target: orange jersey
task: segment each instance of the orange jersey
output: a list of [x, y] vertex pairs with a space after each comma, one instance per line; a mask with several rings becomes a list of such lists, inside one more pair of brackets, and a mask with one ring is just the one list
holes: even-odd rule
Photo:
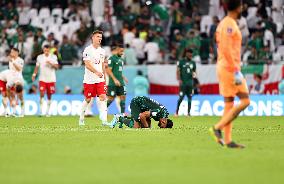
[[216, 40], [218, 51], [217, 49], [218, 53], [217, 65], [225, 68], [229, 71], [232, 72], [236, 71], [240, 71], [241, 57], [241, 50], [242, 36], [239, 28], [236, 22], [232, 17], [226, 16], [219, 24], [216, 30]]

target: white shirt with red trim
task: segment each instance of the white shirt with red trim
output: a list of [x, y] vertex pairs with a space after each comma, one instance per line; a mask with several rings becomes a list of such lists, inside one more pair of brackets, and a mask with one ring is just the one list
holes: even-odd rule
[[[84, 49], [83, 56], [83, 61], [90, 61], [91, 63], [91, 64], [96, 71], [103, 73], [104, 62], [106, 55], [105, 51], [102, 47], [94, 48], [92, 44], [91, 44]], [[104, 76], [101, 78], [91, 71], [85, 67], [85, 71], [83, 83], [88, 84], [92, 84], [96, 83], [105, 82], [105, 80]]]
[[58, 64], [57, 56], [53, 54], [49, 54], [48, 56], [45, 56], [45, 54], [42, 54], [37, 57], [36, 67], [37, 66], [39, 66], [40, 73], [39, 76], [39, 81], [45, 82], [48, 83], [56, 82], [56, 69], [46, 62], [49, 61], [53, 64]]

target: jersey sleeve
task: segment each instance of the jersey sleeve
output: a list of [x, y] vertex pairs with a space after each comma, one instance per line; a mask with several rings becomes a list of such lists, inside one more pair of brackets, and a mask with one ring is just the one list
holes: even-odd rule
[[83, 51], [83, 61], [85, 61], [89, 60], [90, 61], [91, 60], [90, 55], [87, 48]]
[[36, 66], [39, 66], [40, 64], [40, 56], [37, 56], [36, 62]]
[[113, 62], [114, 64], [113, 59], [113, 57], [109, 57], [108, 60], [108, 67], [112, 68], [113, 66]]
[[53, 57], [52, 61], [54, 64], [58, 64], [58, 57], [55, 55], [53, 55]]

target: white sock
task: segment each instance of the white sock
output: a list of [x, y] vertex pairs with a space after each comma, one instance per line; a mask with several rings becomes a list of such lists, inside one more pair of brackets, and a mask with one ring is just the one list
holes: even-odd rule
[[24, 115], [25, 114], [25, 110], [24, 101], [22, 101], [21, 104], [21, 115]]
[[107, 122], [107, 100], [103, 100], [102, 102], [99, 98], [97, 98], [97, 102], [100, 116], [99, 115], [100, 120], [104, 123], [105, 122]]
[[91, 100], [88, 104], [85, 112], [85, 115], [93, 115], [92, 111], [92, 107], [94, 99], [95, 98], [91, 98]]
[[2, 102], [4, 109], [4, 114], [7, 114], [8, 110], [8, 97], [4, 97], [2, 98]]
[[13, 114], [16, 114], [16, 101], [14, 99], [12, 102], [12, 108]]
[[85, 112], [87, 107], [89, 103], [85, 100], [84, 100], [82, 104], [81, 112], [80, 115], [80, 119], [83, 120], [85, 116]]
[[40, 98], [40, 112], [42, 116], [43, 113], [43, 98]]
[[48, 100], [47, 103], [47, 109], [46, 114], [49, 115], [50, 115], [50, 110], [51, 100]]

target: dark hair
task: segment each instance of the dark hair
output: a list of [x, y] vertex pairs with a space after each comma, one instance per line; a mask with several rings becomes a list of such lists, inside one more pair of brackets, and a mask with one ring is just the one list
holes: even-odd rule
[[47, 44], [43, 46], [43, 48], [47, 48], [47, 49], [51, 47]]
[[96, 31], [93, 31], [92, 35], [99, 34], [103, 35], [103, 31], [98, 30], [94, 30]]
[[10, 50], [13, 50], [19, 53], [19, 49], [14, 47]]
[[166, 128], [172, 128], [173, 126], [173, 121], [171, 119], [167, 119], [167, 123]]
[[242, 0], [226, 0], [226, 4], [227, 4], [228, 11], [233, 11], [237, 9], [237, 8], [241, 6], [242, 2]]
[[143, 73], [141, 70], [138, 70], [137, 73], [137, 75], [141, 75], [142, 77]]
[[260, 79], [261, 81], [262, 79], [262, 75], [258, 74], [255, 74], [255, 77]]
[[23, 86], [21, 84], [17, 84], [15, 88], [17, 93], [19, 93], [23, 91]]

